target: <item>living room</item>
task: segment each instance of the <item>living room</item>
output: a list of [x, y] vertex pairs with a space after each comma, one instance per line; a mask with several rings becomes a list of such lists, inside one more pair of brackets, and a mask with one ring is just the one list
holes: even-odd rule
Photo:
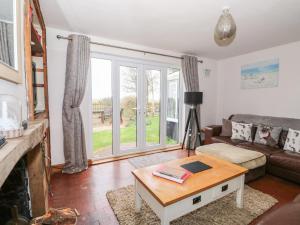
[[182, 224], [249, 224], [253, 225], [300, 224], [300, 112], [299, 99], [300, 69], [298, 65], [300, 48], [300, 2], [296, 0], [282, 1], [236, 1], [170, 1], [100, 0], [73, 1], [59, 0], [0, 0], [0, 197], [0, 224], [78, 224], [83, 225]]

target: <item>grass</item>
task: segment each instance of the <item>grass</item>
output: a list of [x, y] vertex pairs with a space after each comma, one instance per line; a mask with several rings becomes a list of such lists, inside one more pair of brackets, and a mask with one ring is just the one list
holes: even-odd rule
[[[101, 131], [95, 132], [93, 134], [93, 148], [94, 152], [98, 152], [106, 148], [108, 148], [112, 146], [112, 130], [103, 130], [105, 131]], [[154, 116], [152, 117], [148, 117], [146, 120], [146, 142], [152, 144], [158, 144], [159, 142], [159, 118], [158, 116]], [[136, 129], [135, 122], [131, 122], [127, 124], [127, 126], [120, 129], [120, 138], [121, 144], [126, 144], [135, 143], [136, 141]], [[175, 140], [168, 138], [167, 143], [168, 144], [175, 144], [176, 142]]]

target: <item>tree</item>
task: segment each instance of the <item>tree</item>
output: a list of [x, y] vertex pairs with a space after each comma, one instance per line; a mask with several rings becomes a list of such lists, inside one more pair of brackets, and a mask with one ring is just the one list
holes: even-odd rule
[[150, 103], [151, 107], [150, 108], [152, 116], [156, 115], [155, 114], [155, 91], [160, 91], [159, 88], [159, 84], [160, 78], [158, 74], [151, 71], [147, 71], [146, 75], [147, 85], [147, 103]]
[[131, 93], [135, 93], [137, 89], [137, 73], [136, 68], [128, 67], [122, 67], [122, 70], [120, 74], [120, 80], [122, 84], [122, 88], [124, 92]]
[[[152, 116], [153, 115], [155, 115], [155, 107], [156, 109], [155, 102], [156, 101], [155, 97], [157, 90], [160, 91], [159, 89], [160, 81], [160, 75], [159, 71], [158, 73], [152, 70], [147, 70], [145, 75], [146, 79], [147, 91], [147, 96], [146, 102], [148, 103], [146, 108], [150, 108]], [[137, 89], [137, 72], [136, 68], [128, 67], [122, 67], [121, 76], [120, 78], [122, 85], [121, 87], [123, 92], [130, 93], [136, 93]]]

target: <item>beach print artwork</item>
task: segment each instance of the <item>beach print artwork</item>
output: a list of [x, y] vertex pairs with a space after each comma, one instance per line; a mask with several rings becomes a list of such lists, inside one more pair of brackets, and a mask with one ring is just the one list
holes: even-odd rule
[[264, 61], [242, 66], [241, 71], [241, 88], [244, 89], [267, 88], [278, 87], [279, 64], [279, 59], [274, 59], [272, 60]]

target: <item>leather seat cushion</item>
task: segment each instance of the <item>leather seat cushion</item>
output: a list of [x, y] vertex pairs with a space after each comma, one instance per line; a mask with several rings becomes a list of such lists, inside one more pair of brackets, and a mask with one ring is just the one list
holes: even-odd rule
[[245, 143], [241, 143], [236, 146], [239, 147], [240, 147], [260, 152], [264, 154], [268, 157], [274, 153], [283, 152], [283, 150], [278, 148], [276, 148], [269, 146], [261, 144], [246, 142]]
[[241, 143], [246, 142], [242, 140], [232, 139], [230, 137], [216, 136], [215, 136], [210, 139], [214, 142], [212, 143], [225, 143], [233, 145], [237, 145]]
[[270, 160], [270, 164], [276, 166], [290, 170], [295, 172], [300, 173], [300, 155], [299, 153], [295, 153], [288, 151], [284, 151], [282, 152], [281, 152], [271, 155]]
[[265, 165], [266, 163], [266, 156], [263, 154], [259, 152], [248, 150], [227, 144], [221, 143], [214, 143], [216, 144], [212, 144], [201, 146], [199, 146], [196, 150], [196, 154], [207, 154], [230, 162], [244, 167], [248, 169], [254, 169]]

